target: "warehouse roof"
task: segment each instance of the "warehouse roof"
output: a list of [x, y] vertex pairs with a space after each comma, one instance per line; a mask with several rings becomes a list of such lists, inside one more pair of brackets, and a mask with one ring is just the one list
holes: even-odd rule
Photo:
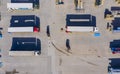
[[89, 14], [68, 14], [66, 17], [66, 25], [69, 26], [96, 26], [96, 18], [94, 17]]
[[41, 47], [40, 46], [40, 40], [35, 38], [24, 38], [16, 37], [18, 38], [13, 38], [12, 47], [11, 46], [11, 51], [39, 51]]

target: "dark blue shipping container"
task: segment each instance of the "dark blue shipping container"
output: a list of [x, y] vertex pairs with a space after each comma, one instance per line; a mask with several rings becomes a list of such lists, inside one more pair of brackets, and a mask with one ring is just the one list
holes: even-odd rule
[[11, 0], [11, 3], [33, 3], [35, 1], [33, 0]]
[[[89, 14], [67, 14], [66, 17], [66, 26], [96, 26], [96, 18], [94, 17]], [[83, 19], [81, 20], [86, 20], [86, 19], [90, 21], [70, 21], [70, 19], [75, 19], [79, 20]]]
[[120, 7], [111, 7], [111, 11], [120, 11]]

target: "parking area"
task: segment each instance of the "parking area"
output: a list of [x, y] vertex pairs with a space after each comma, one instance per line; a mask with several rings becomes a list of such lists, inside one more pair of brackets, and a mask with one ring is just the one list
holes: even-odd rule
[[[118, 6], [116, 2], [113, 0], [109, 0], [111, 1], [104, 0], [103, 5], [98, 6], [94, 6], [94, 0], [85, 0], [83, 1], [84, 5], [84, 11], [77, 11], [75, 10], [74, 1], [72, 0], [68, 0], [70, 1], [63, 1], [66, 3], [63, 5], [59, 5], [55, 6], [56, 14], [55, 16], [54, 14], [54, 18], [56, 18], [55, 23], [51, 25], [50, 26], [52, 31], [51, 33], [51, 37], [53, 42], [58, 48], [56, 51], [63, 60], [64, 61], [66, 61], [67, 63], [60, 66], [62, 68], [59, 68], [61, 74], [86, 74], [88, 73], [93, 74], [100, 73], [105, 74], [107, 73], [108, 59], [109, 58], [118, 58], [119, 56], [119, 54], [115, 54], [113, 55], [109, 46], [110, 41], [117, 39], [119, 39], [120, 37], [119, 33], [114, 33], [106, 29], [107, 25], [107, 22], [110, 22], [111, 24], [111, 21], [105, 20], [104, 17], [104, 11], [106, 8], [110, 9], [112, 5], [113, 6]], [[100, 37], [96, 37], [95, 38], [94, 33], [81, 33], [77, 32], [67, 33], [65, 32], [66, 18], [66, 14], [85, 14], [83, 13], [94, 15], [96, 18], [96, 25], [98, 28], [99, 32], [101, 35]], [[74, 60], [74, 56], [81, 57], [87, 60], [88, 61], [90, 61], [90, 59], [100, 59], [102, 60], [97, 62], [100, 62], [98, 63], [104, 66], [100, 67], [102, 66], [96, 66], [101, 69], [96, 69], [96, 67], [92, 67], [94, 68], [94, 72], [93, 70], [89, 70], [92, 69], [86, 64], [84, 64], [81, 68], [81, 64], [79, 67], [75, 65], [78, 64], [82, 63], [78, 58], [78, 60]], [[67, 52], [67, 49], [65, 45], [66, 41], [66, 39], [69, 39], [70, 41], [71, 51], [69, 52]], [[63, 58], [66, 58], [62, 55], [69, 56], [65, 59]], [[62, 30], [61, 32], [60, 28], [64, 28], [63, 32]], [[69, 63], [70, 63], [69, 66], [67, 66], [65, 65]], [[88, 60], [85, 56], [89, 57], [89, 59]], [[70, 59], [68, 62], [68, 57]], [[75, 61], [76, 61], [78, 62], [76, 63]], [[70, 62], [73, 61], [75, 62]], [[85, 68], [90, 68], [88, 69]], [[72, 63], [72, 67], [71, 65]], [[86, 70], [83, 70], [84, 69]]]
[[[2, 31], [3, 37], [0, 41], [0, 47], [2, 56], [0, 59], [3, 63], [3, 67], [1, 68], [0, 69], [0, 74], [4, 74], [6, 70], [7, 71], [12, 71], [10, 70], [16, 69], [21, 74], [28, 74], [26, 73], [33, 74], [40, 74], [38, 73], [47, 74], [97, 74], [107, 74], [108, 58], [119, 58], [120, 54], [115, 54], [113, 55], [109, 47], [109, 43], [114, 40], [120, 38], [120, 34], [118, 33], [111, 33], [113, 32], [106, 30], [107, 25], [107, 21], [111, 23], [111, 21], [105, 20], [104, 17], [104, 11], [106, 8], [110, 9], [112, 5], [113, 6], [118, 6], [117, 3], [116, 4], [114, 0], [107, 1], [109, 0], [104, 0], [103, 4], [99, 6], [98, 7], [94, 5], [95, 0], [82, 0], [83, 2], [83, 10], [77, 11], [76, 12], [75, 7], [74, 0], [64, 0], [64, 4], [58, 5], [55, 4], [55, 0], [40, 0], [40, 9], [31, 10], [25, 11], [8, 11], [7, 8], [7, 2], [9, 2], [9, 0], [1, 0], [1, 4], [0, 9], [2, 14], [0, 24], [0, 29], [2, 26], [3, 30]], [[96, 17], [96, 25], [98, 28], [100, 35], [99, 37], [95, 37], [93, 33], [86, 33], [78, 32], [66, 33], [66, 27], [65, 29], [66, 23], [66, 15], [68, 14], [90, 14]], [[35, 56], [25, 57], [10, 57], [8, 53], [12, 45], [12, 38], [14, 37], [33, 37], [37, 38], [41, 40], [41, 55], [36, 57]], [[35, 15], [40, 18], [40, 32], [36, 33], [8, 33], [8, 28], [10, 25], [10, 20], [12, 15], [24, 15]], [[69, 39], [70, 49], [68, 53], [66, 46], [66, 40]], [[50, 37], [47, 37], [46, 30], [46, 29], [49, 24], [50, 32]], [[62, 28], [63, 30], [60, 29]]]
[[[36, 9], [36, 10], [32, 11], [34, 10], [20, 11], [9, 11], [8, 12], [6, 3], [11, 1], [8, 0], [4, 1], [4, 0], [1, 1], [2, 3], [0, 8], [2, 15], [0, 23], [1, 24], [0, 27], [4, 28], [3, 29], [2, 31], [3, 37], [4, 38], [0, 39], [0, 46], [2, 57], [0, 59], [3, 63], [3, 65], [0, 69], [0, 74], [5, 74], [6, 71], [13, 71], [11, 70], [15, 69], [21, 74], [27, 74], [25, 73], [34, 74], [40, 74], [38, 73], [46, 74], [50, 74], [51, 72], [51, 60], [50, 58], [52, 57], [47, 56], [48, 52], [47, 54], [48, 47], [47, 49], [48, 45], [48, 39], [46, 35], [46, 31], [45, 33], [46, 27], [46, 23], [45, 24], [45, 25], [40, 25], [41, 31], [42, 32], [34, 33], [8, 33], [8, 28], [10, 25], [10, 20], [12, 15], [35, 15], [39, 17], [40, 18], [43, 18], [43, 19], [44, 20], [44, 18], [45, 17], [40, 17], [41, 16], [40, 12], [42, 11]], [[12, 38], [14, 37], [32, 37], [37, 38], [41, 40], [41, 47], [42, 45], [41, 55], [37, 57], [33, 56], [27, 57], [10, 57], [9, 54], [9, 50], [11, 49], [12, 43]], [[43, 16], [45, 15], [43, 14], [42, 14]], [[39, 19], [41, 20], [42, 20], [42, 19]], [[45, 22], [43, 21], [43, 23]], [[46, 20], [45, 23], [46, 22], [47, 22]], [[44, 3], [44, 0], [43, 1]]]
[[[95, 55], [99, 55], [107, 57], [106, 56], [111, 53], [109, 50], [109, 43], [110, 41], [115, 39], [119, 39], [120, 36], [119, 33], [112, 33], [112, 32], [107, 30], [106, 28], [107, 26], [107, 22], [110, 22], [111, 24], [111, 21], [108, 21], [104, 19], [104, 11], [107, 7], [109, 10], [111, 6], [117, 6], [117, 4], [113, 1], [112, 0], [108, 2], [109, 1], [104, 1], [104, 4], [98, 7], [95, 7], [94, 5], [94, 1], [84, 1], [84, 10], [85, 8], [84, 12], [88, 14], [94, 15], [96, 18], [96, 26], [97, 26], [99, 31], [101, 35], [100, 37], [94, 37], [94, 33], [81, 33], [77, 32], [76, 34], [76, 32], [68, 33], [65, 32], [66, 18], [66, 14], [72, 13], [75, 14], [85, 14], [82, 12], [76, 12], [76, 10], [74, 8], [74, 2], [71, 0], [67, 1], [69, 2], [65, 2], [65, 5], [56, 6], [55, 9], [58, 11], [55, 11], [56, 15], [55, 13], [54, 18], [56, 18], [56, 19], [53, 24], [50, 25], [51, 29], [51, 37], [57, 46], [61, 49], [66, 49], [65, 43], [66, 39], [70, 39], [71, 48], [71, 52], [72, 51], [74, 55], [80, 54], [84, 54], [87, 55], [85, 54], [93, 55], [95, 52]], [[62, 31], [59, 29], [64, 28], [64, 30]], [[69, 10], [70, 5], [71, 7]], [[57, 38], [61, 37], [60, 38], [60, 39]]]

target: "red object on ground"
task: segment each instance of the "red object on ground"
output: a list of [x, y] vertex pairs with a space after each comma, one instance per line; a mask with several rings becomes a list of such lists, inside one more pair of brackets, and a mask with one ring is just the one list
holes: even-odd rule
[[34, 27], [34, 32], [39, 32], [39, 28], [38, 27]]
[[71, 33], [71, 31], [68, 31], [66, 27], [66, 33]]
[[66, 33], [68, 33], [70, 32], [66, 30]]
[[64, 27], [67, 29], [67, 26]]
[[67, 31], [67, 25], [66, 27], [66, 33], [69, 33], [71, 31]]
[[111, 52], [114, 54], [116, 54], [116, 52]]

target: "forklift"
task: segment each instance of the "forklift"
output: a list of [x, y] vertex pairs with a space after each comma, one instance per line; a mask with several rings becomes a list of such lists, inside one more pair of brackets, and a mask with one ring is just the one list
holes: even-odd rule
[[112, 13], [109, 9], [105, 9], [104, 16], [105, 19], [108, 20], [113, 20], [114, 18], [113, 14]]
[[78, 10], [84, 9], [83, 8], [83, 4], [82, 0], [74, 0], [75, 5], [75, 9]]
[[120, 4], [120, 0], [115, 0], [115, 3], [116, 1], [119, 5]]
[[56, 0], [56, 5], [63, 4], [64, 4], [63, 0]]
[[102, 0], [95, 0], [95, 6], [100, 6], [102, 4]]

